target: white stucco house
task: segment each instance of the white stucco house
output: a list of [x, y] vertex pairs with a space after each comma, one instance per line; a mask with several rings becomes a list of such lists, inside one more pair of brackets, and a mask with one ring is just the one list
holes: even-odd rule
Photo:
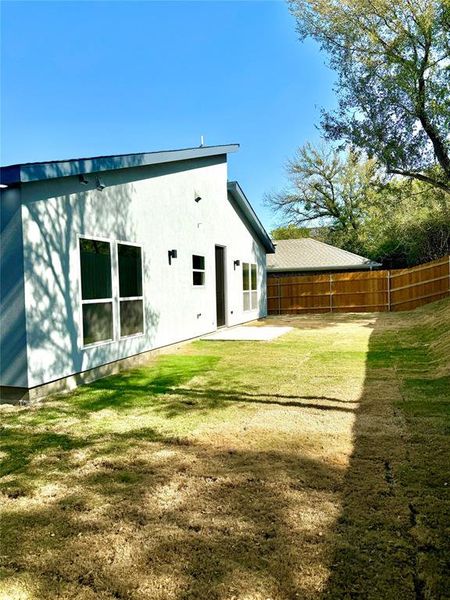
[[111, 367], [132, 364], [126, 360], [165, 346], [212, 332], [219, 327], [247, 322], [266, 315], [266, 254], [274, 251], [272, 243], [238, 183], [227, 181], [227, 155], [238, 150], [238, 144], [147, 153], [15, 165], [1, 168], [1, 306], [0, 371], [3, 394], [14, 392], [30, 397], [90, 380], [112, 371]]

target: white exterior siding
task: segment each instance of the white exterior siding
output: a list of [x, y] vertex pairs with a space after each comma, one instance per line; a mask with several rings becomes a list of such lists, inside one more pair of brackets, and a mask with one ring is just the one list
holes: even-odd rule
[[[227, 165], [224, 155], [176, 163], [104, 172], [100, 177], [107, 187], [102, 191], [95, 190], [95, 176], [89, 176], [90, 185], [82, 186], [76, 177], [26, 184], [22, 192], [22, 204], [28, 373], [28, 386], [32, 387], [149, 350], [201, 335], [216, 329], [215, 263], [215, 245], [225, 246], [226, 274], [226, 325], [234, 325], [266, 315], [265, 250], [227, 199]], [[81, 329], [81, 301], [78, 238], [84, 236], [140, 244], [143, 252], [143, 283], [145, 331], [144, 335], [83, 348]], [[242, 262], [256, 263], [258, 267], [258, 310], [243, 311]], [[192, 254], [205, 256], [206, 281], [204, 288], [192, 285]], [[175, 248], [179, 256], [169, 265], [167, 252]], [[113, 243], [112, 263], [114, 277], [118, 273]], [[117, 318], [117, 289], [113, 282], [114, 306]], [[234, 260], [240, 260], [241, 265], [234, 270]], [[196, 196], [201, 196], [201, 202], [193, 201]]]

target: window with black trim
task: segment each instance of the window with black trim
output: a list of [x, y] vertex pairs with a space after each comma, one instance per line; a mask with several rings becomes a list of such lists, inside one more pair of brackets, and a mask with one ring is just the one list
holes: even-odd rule
[[193, 286], [205, 286], [205, 257], [198, 255], [193, 255], [192, 258], [193, 280]]
[[124, 337], [141, 334], [144, 330], [143, 300], [142, 283], [142, 251], [141, 247], [128, 244], [118, 243], [117, 246], [119, 279], [119, 309], [120, 337]]
[[111, 266], [111, 246], [109, 242], [92, 239], [80, 238], [79, 244], [81, 275], [81, 294], [82, 310], [83, 346], [113, 340], [114, 336]]
[[257, 265], [252, 263], [243, 263], [242, 267], [243, 287], [243, 307], [244, 311], [257, 309]]

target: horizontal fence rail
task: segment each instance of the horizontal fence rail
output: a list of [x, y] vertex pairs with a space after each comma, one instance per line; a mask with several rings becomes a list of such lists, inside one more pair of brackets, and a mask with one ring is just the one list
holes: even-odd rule
[[280, 276], [269, 273], [267, 283], [268, 314], [272, 315], [281, 314], [296, 314], [318, 312], [368, 312], [409, 310], [450, 295], [450, 256], [411, 268], [365, 272], [338, 273], [313, 275]]

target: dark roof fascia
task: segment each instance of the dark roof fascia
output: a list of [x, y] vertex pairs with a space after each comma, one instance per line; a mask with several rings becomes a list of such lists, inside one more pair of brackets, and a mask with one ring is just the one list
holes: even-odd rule
[[275, 253], [275, 248], [270, 238], [240, 186], [237, 181], [230, 181], [227, 185], [229, 192], [241, 210], [247, 221], [255, 233], [265, 249], [267, 254], [271, 254]]
[[239, 149], [239, 144], [228, 144], [217, 146], [206, 146], [194, 148], [122, 155], [104, 156], [56, 161], [20, 164], [1, 167], [1, 183], [7, 185], [25, 183], [112, 170], [146, 166], [151, 165], [233, 153]]
[[273, 267], [267, 267], [267, 272], [280, 272], [290, 272], [323, 271], [332, 271], [363, 270], [378, 269], [376, 268], [383, 267], [381, 263], [374, 262], [372, 263], [349, 265], [331, 266], [302, 267], [279, 268]]

